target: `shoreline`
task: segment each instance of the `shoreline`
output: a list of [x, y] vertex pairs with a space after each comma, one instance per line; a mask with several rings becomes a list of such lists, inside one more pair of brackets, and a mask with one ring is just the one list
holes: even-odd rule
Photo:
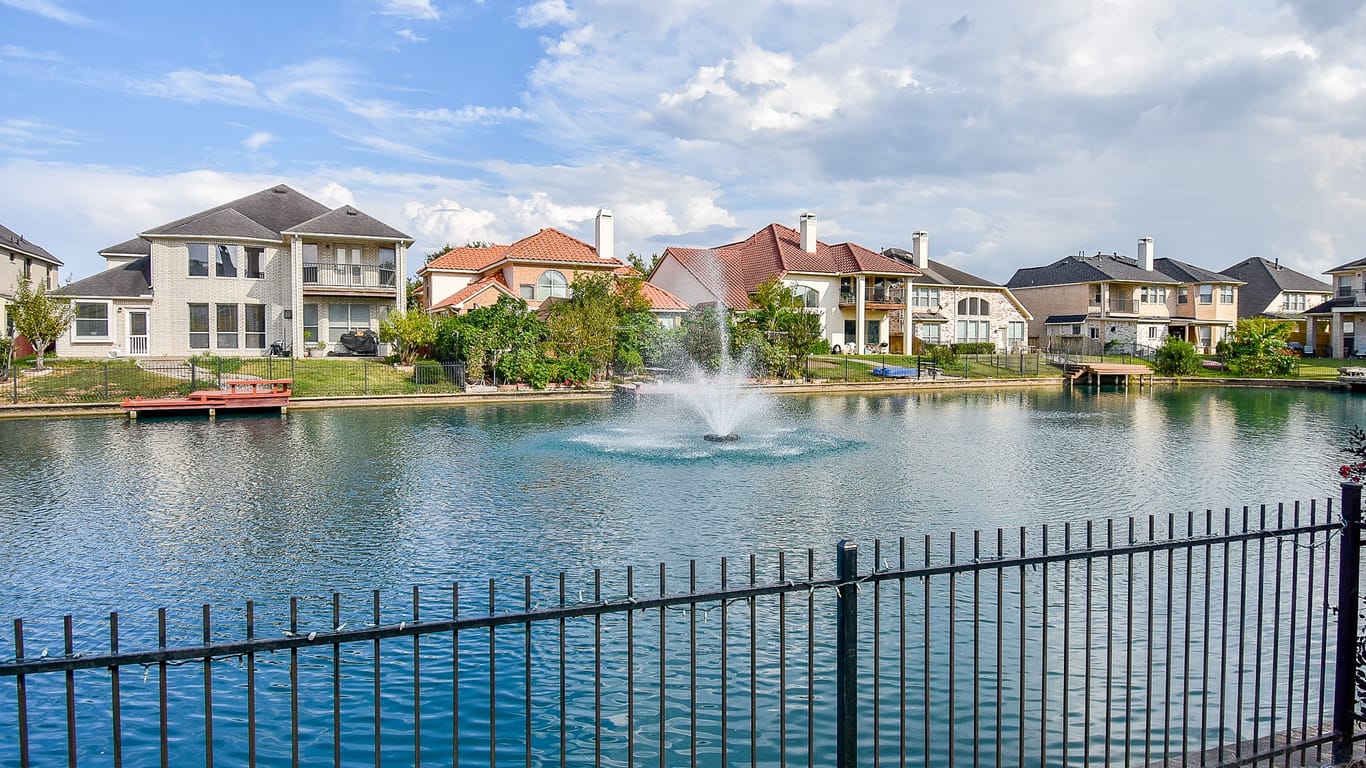
[[[578, 390], [525, 390], [471, 393], [304, 397], [291, 399], [288, 408], [292, 410], [313, 410], [329, 408], [435, 406], [462, 406], [524, 402], [555, 402], [611, 399], [619, 394], [617, 386]], [[1068, 385], [1065, 377], [1001, 378], [918, 381], [857, 382], [826, 381], [759, 384], [755, 386], [776, 394], [850, 394], [867, 393], [888, 394], [931, 391], [1035, 388]], [[48, 403], [0, 404], [0, 419], [41, 418], [123, 417], [125, 413], [118, 402], [94, 403]], [[1153, 377], [1152, 384], [1177, 387], [1196, 386], [1333, 390], [1346, 393], [1351, 390], [1335, 380], [1318, 379], [1194, 378]]]

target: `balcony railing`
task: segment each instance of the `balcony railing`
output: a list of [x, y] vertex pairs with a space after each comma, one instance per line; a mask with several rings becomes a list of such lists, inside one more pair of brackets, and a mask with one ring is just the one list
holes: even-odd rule
[[1132, 299], [1112, 299], [1108, 301], [1109, 312], [1114, 313], [1127, 313], [1136, 314], [1139, 310], [1139, 306], [1138, 302]]
[[[894, 304], [900, 306], [904, 306], [906, 302], [906, 293], [904, 287], [895, 286], [879, 288], [866, 287], [864, 293], [864, 303]], [[841, 290], [839, 302], [843, 305], [856, 304], [856, 291]]]
[[397, 275], [394, 266], [390, 265], [312, 263], [304, 262], [303, 267], [303, 284], [311, 286], [388, 289], [395, 288]]

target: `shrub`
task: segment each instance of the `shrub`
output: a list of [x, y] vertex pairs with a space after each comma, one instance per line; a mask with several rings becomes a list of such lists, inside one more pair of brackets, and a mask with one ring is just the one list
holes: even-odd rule
[[967, 342], [963, 343], [957, 343], [950, 345], [954, 354], [993, 354], [995, 351], [995, 344], [991, 342]]
[[1168, 335], [1157, 349], [1154, 356], [1154, 368], [1157, 373], [1164, 375], [1176, 376], [1193, 375], [1201, 369], [1202, 364], [1193, 344], [1176, 336]]
[[924, 355], [930, 359], [935, 365], [941, 368], [947, 368], [957, 363], [957, 354], [952, 345], [929, 345], [924, 350]]
[[208, 353], [203, 353], [189, 358], [190, 364], [201, 369], [218, 373], [227, 373], [236, 372], [241, 369], [243, 362], [241, 358], [216, 356]]

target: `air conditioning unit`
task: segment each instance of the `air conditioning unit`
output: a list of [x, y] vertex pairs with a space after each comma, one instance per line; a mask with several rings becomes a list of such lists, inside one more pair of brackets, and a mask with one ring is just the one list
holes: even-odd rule
[[121, 350], [115, 347], [108, 350], [106, 355], [111, 359], [117, 359], [123, 354]]

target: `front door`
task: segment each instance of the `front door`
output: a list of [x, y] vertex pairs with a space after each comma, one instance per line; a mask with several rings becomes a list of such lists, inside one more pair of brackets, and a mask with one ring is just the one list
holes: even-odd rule
[[148, 355], [149, 347], [148, 324], [148, 312], [144, 310], [129, 310], [128, 315], [128, 342], [127, 347], [129, 355]]

